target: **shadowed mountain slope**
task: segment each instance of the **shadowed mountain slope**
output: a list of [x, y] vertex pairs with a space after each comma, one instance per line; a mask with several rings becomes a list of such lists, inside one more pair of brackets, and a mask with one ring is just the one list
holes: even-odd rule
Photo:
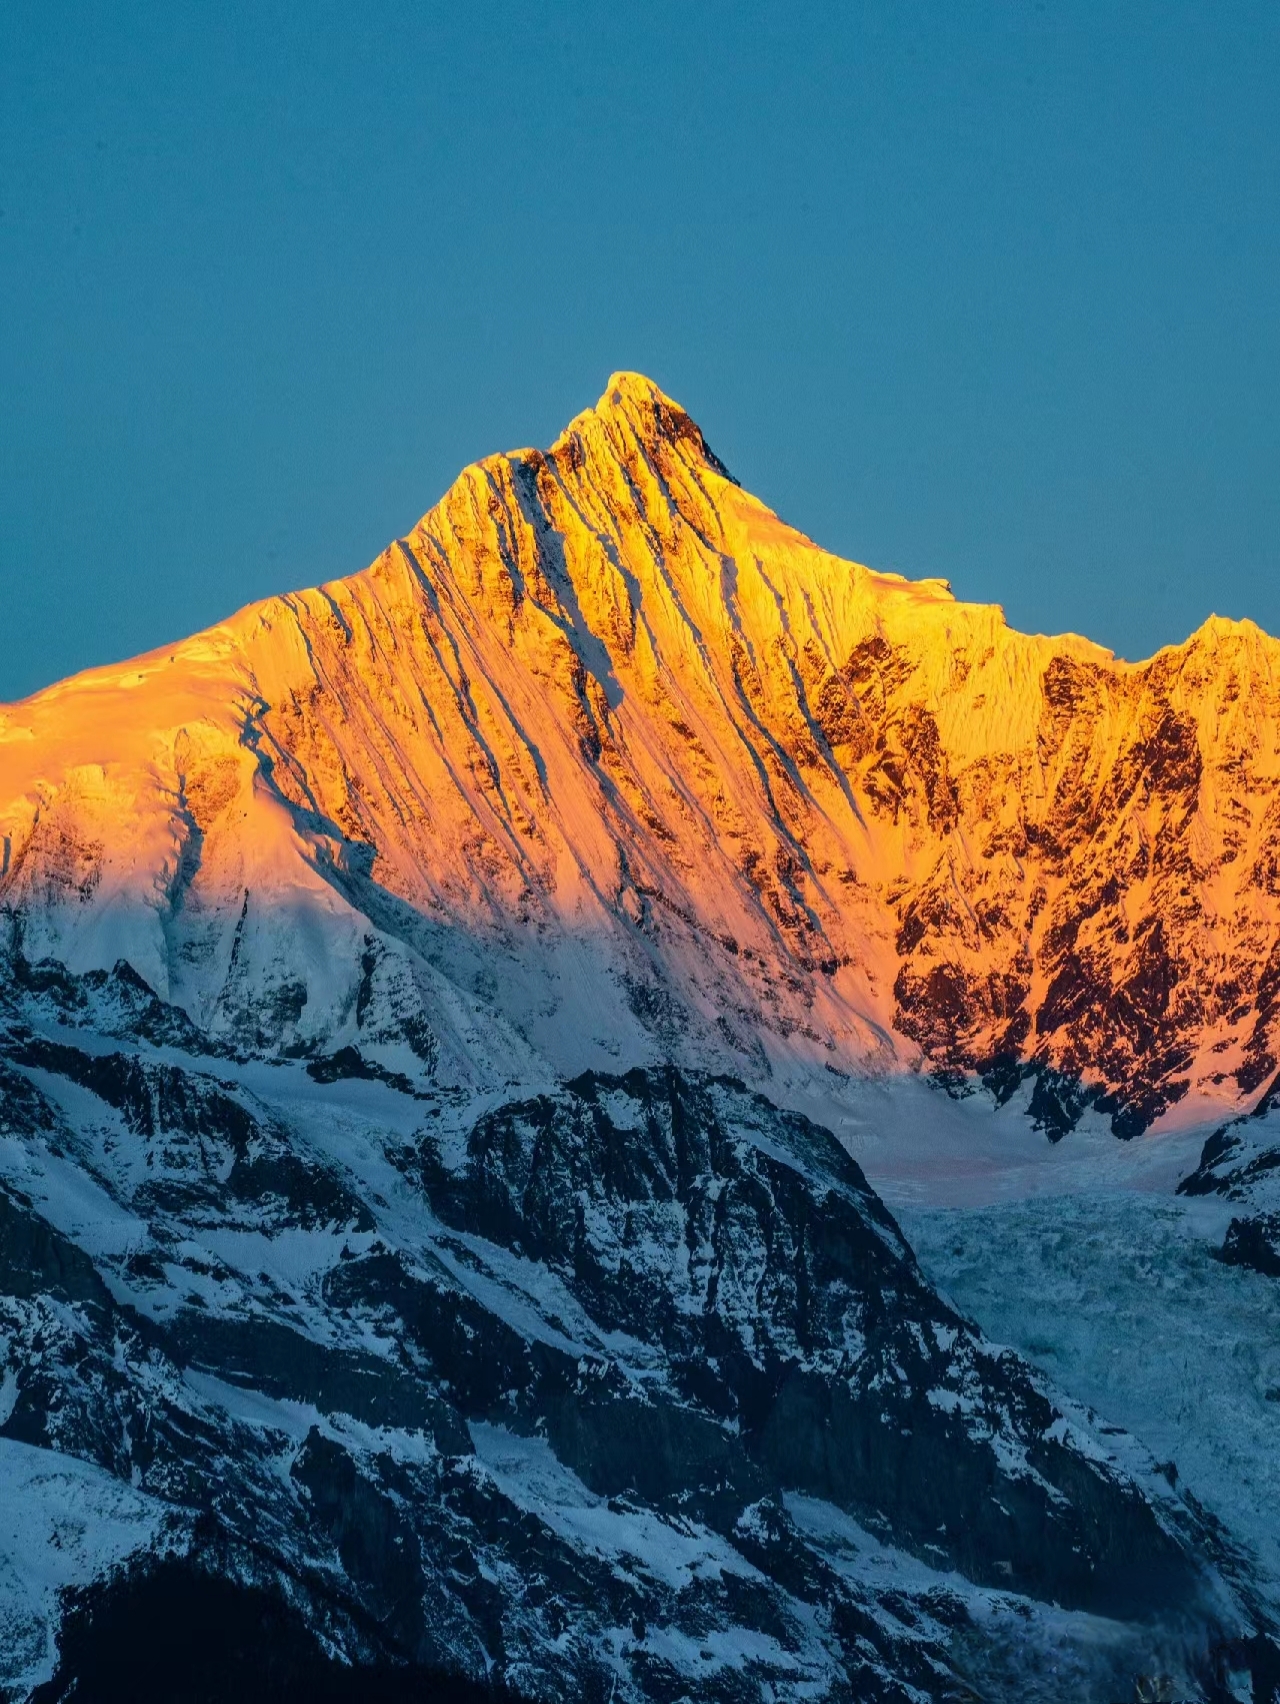
[[[1244, 1640], [1269, 1659], [1271, 1622], [1230, 1546], [1135, 1442], [1057, 1392], [1016, 1355], [992, 1345], [928, 1284], [893, 1219], [832, 1135], [730, 1080], [666, 1068], [581, 1078], [512, 1099], [420, 1096], [375, 1080], [318, 1084], [301, 1062], [237, 1065], [89, 1034], [53, 1041], [49, 991], [23, 994], [0, 1043], [0, 1697], [113, 1696], [210, 1696], [270, 1681], [281, 1696], [441, 1696], [439, 1674], [533, 1699], [761, 1704], [771, 1701], [1078, 1700], [1127, 1696], [1142, 1673], [1179, 1675], [1182, 1696], [1215, 1700]], [[171, 1630], [129, 1654], [149, 1610]]]

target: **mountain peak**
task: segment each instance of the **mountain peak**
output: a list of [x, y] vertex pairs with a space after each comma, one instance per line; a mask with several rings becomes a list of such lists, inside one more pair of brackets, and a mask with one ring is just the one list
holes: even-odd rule
[[708, 444], [701, 430], [686, 410], [647, 376], [633, 371], [614, 371], [597, 403], [571, 420], [550, 450], [553, 455], [576, 443], [589, 444], [605, 438], [615, 445], [630, 439], [650, 455], [672, 447], [724, 478], [737, 482]]
[[612, 407], [622, 407], [628, 404], [644, 406], [664, 405], [669, 408], [678, 409], [679, 405], [666, 395], [656, 383], [645, 375], [638, 372], [622, 370], [611, 374], [602, 397], [596, 406], [598, 413]]

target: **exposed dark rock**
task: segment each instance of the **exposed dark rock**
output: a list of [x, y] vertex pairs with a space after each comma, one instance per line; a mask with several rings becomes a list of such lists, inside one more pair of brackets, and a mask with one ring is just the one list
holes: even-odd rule
[[74, 1594], [63, 1625], [58, 1673], [31, 1695], [30, 1704], [71, 1704], [72, 1700], [104, 1704], [240, 1704], [362, 1704], [374, 1698], [381, 1704], [520, 1704], [516, 1694], [497, 1682], [471, 1680], [445, 1669], [382, 1661], [353, 1666], [329, 1655], [299, 1607], [278, 1590], [242, 1583], [186, 1561], [173, 1560], [142, 1567]]
[[1219, 1257], [1226, 1263], [1249, 1267], [1268, 1276], [1280, 1277], [1280, 1212], [1231, 1219]]
[[1248, 1267], [1269, 1276], [1280, 1277], [1280, 1136], [1274, 1115], [1273, 1091], [1268, 1091], [1251, 1115], [1218, 1128], [1206, 1139], [1197, 1168], [1178, 1184], [1178, 1193], [1190, 1196], [1219, 1195], [1250, 1210], [1231, 1218], [1218, 1257], [1226, 1264]]
[[25, 958], [20, 947], [9, 954], [7, 967], [13, 984], [35, 1008], [77, 1026], [90, 1027], [104, 1035], [140, 1039], [157, 1046], [171, 1046], [193, 1055], [230, 1055], [228, 1046], [202, 1031], [181, 1008], [162, 1001], [126, 959], [119, 959], [112, 970], [91, 970], [79, 975], [71, 973], [59, 960], [48, 958], [32, 963]]
[[271, 1318], [234, 1318], [188, 1308], [164, 1328], [138, 1322], [140, 1329], [160, 1343], [177, 1365], [205, 1368], [248, 1388], [314, 1407], [321, 1412], [341, 1411], [371, 1426], [427, 1432], [446, 1453], [469, 1452], [470, 1439], [457, 1413], [435, 1393], [399, 1366], [353, 1350], [328, 1347]]
[[401, 1073], [391, 1071], [376, 1062], [365, 1059], [355, 1046], [347, 1046], [330, 1055], [308, 1061], [306, 1069], [316, 1083], [327, 1084], [346, 1079], [361, 1079], [381, 1081], [401, 1093], [412, 1095], [415, 1091], [413, 1084]]
[[48, 1099], [27, 1077], [0, 1058], [0, 1129], [9, 1134], [30, 1135], [55, 1131], [60, 1121], [57, 1112]]
[[245, 1151], [257, 1131], [254, 1119], [236, 1100], [206, 1079], [179, 1067], [147, 1062], [132, 1053], [91, 1054], [77, 1047], [35, 1036], [15, 1038], [6, 1049], [12, 1062], [62, 1076], [95, 1094], [121, 1114], [128, 1129], [147, 1138], [168, 1130], [222, 1140], [238, 1151]]
[[24, 1300], [43, 1295], [84, 1305], [106, 1314], [112, 1310], [112, 1299], [88, 1254], [56, 1230], [10, 1190], [0, 1184], [0, 1294]]

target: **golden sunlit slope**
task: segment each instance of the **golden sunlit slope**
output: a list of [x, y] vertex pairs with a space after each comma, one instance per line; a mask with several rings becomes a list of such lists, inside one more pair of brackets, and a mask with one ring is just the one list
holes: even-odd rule
[[210, 1030], [262, 1049], [398, 1048], [480, 1078], [546, 1063], [557, 1070], [669, 1055], [754, 1076], [807, 1070], [982, 1069], [1007, 1088], [1030, 1059], [1112, 1094], [1121, 1128], [1253, 1095], [1272, 1071], [1280, 912], [1279, 645], [1252, 625], [1212, 620], [1185, 644], [1134, 666], [1083, 640], [1013, 633], [997, 607], [956, 603], [943, 581], [910, 582], [831, 557], [735, 485], [687, 415], [645, 379], [621, 373], [546, 453], [524, 450], [470, 466], [434, 510], [360, 575], [253, 606], [211, 631], [125, 666], [87, 673], [0, 713], [0, 901], [24, 960], [108, 968], [121, 958]]

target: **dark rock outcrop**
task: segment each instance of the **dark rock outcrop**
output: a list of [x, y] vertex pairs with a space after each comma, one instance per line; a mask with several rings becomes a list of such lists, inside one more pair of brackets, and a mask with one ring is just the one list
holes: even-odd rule
[[1197, 1169], [1181, 1181], [1177, 1192], [1189, 1196], [1217, 1195], [1245, 1209], [1229, 1223], [1219, 1257], [1226, 1263], [1250, 1268], [1269, 1276], [1280, 1277], [1280, 1118], [1277, 1114], [1274, 1084], [1251, 1115], [1221, 1126], [1206, 1139]]

